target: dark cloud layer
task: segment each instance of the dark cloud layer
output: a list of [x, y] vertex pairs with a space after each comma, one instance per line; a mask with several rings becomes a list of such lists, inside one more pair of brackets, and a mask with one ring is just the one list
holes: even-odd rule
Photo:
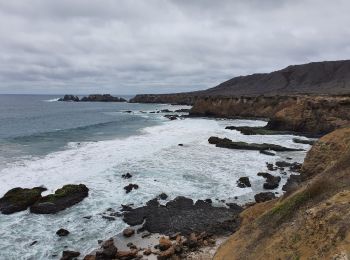
[[92, 93], [105, 92], [122, 94], [175, 92], [202, 89], [213, 86], [231, 77], [258, 72], [268, 72], [291, 64], [304, 63], [312, 61], [346, 59], [350, 58], [350, 2], [346, 0], [280, 0], [244, 0], [240, 1], [178, 0], [40, 0], [25, 1], [21, 0], [0, 1], [0, 93]]

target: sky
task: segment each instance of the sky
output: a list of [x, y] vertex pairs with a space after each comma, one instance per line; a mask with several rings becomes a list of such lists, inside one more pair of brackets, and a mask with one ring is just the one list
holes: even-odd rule
[[206, 89], [236, 76], [273, 71], [294, 64], [300, 64], [315, 61], [350, 59], [350, 1], [346, 0], [218, 0], [40, 0], [0, 0], [0, 93], [53, 94], [79, 94], [102, 93], [122, 94], [153, 93], [170, 93]]

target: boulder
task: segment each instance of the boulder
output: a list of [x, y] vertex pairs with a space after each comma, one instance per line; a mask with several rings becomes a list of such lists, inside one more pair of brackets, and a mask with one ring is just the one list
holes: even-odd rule
[[162, 193], [157, 197], [162, 200], [166, 200], [168, 197], [168, 195], [166, 193]]
[[271, 156], [275, 156], [276, 154], [273, 152], [269, 150], [261, 150], [260, 153], [263, 154]]
[[116, 255], [118, 251], [117, 247], [114, 244], [114, 242], [112, 238], [110, 238], [102, 243], [101, 247], [96, 253], [96, 260], [108, 260], [115, 259]]
[[283, 185], [282, 190], [287, 192], [289, 191], [293, 191], [297, 189], [302, 181], [302, 177], [299, 175], [293, 175], [292, 173], [288, 179], [285, 185]]
[[159, 239], [159, 243], [158, 247], [161, 251], [165, 251], [166, 250], [172, 246], [172, 242], [168, 239], [163, 236]]
[[177, 115], [164, 115], [164, 117], [168, 118], [170, 120], [177, 120], [179, 116]]
[[75, 259], [80, 256], [80, 252], [72, 251], [66, 250], [68, 251], [63, 251], [62, 255], [61, 260], [71, 260]]
[[254, 196], [256, 202], [258, 203], [263, 202], [274, 199], [275, 198], [276, 198], [275, 194], [272, 192], [261, 192], [263, 193], [259, 193]]
[[57, 235], [61, 237], [69, 235], [71, 233], [67, 230], [62, 228], [60, 229], [56, 232], [56, 236]]
[[133, 189], [137, 189], [140, 187], [136, 184], [130, 184], [126, 186], [125, 185], [124, 189], [126, 192], [127, 193], [131, 192]]
[[277, 161], [275, 164], [276, 166], [282, 168], [291, 166], [292, 164], [288, 162], [284, 161]]
[[124, 174], [123, 173], [122, 178], [127, 179], [129, 179], [133, 176], [129, 173], [125, 173], [127, 174]]
[[160, 253], [157, 257], [158, 260], [165, 260], [169, 259], [175, 254], [175, 250], [173, 246], [169, 248], [165, 251], [161, 252]]
[[118, 251], [116, 255], [116, 259], [124, 260], [128, 260], [135, 259], [137, 256], [137, 250], [131, 250], [129, 251]]
[[71, 185], [66, 185], [59, 189], [55, 191], [55, 193], [43, 197], [36, 201], [30, 208], [30, 212], [37, 214], [53, 214], [63, 210], [72, 206], [81, 201], [88, 196], [88, 192], [89, 190], [86, 186], [82, 184], [77, 185], [69, 184]]
[[266, 181], [263, 185], [263, 188], [266, 189], [274, 189], [278, 187], [281, 180], [281, 177], [279, 176], [272, 176], [272, 175], [267, 178], [266, 177]]
[[42, 198], [41, 194], [42, 192], [47, 190], [46, 188], [40, 187], [36, 187], [31, 189], [18, 187], [8, 191], [0, 200], [0, 212], [4, 214], [10, 214], [21, 211], [25, 210], [30, 206], [34, 204], [37, 201]]
[[131, 228], [127, 228], [123, 230], [123, 236], [126, 237], [130, 237], [134, 235], [135, 234], [135, 230]]
[[237, 186], [241, 188], [251, 187], [251, 183], [250, 182], [249, 177], [240, 177], [237, 182]]

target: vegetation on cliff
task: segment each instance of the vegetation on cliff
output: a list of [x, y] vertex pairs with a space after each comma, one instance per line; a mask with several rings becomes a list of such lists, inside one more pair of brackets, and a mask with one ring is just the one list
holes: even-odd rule
[[321, 138], [308, 153], [303, 166], [303, 175], [308, 177], [297, 190], [287, 192], [283, 197], [270, 201], [256, 204], [241, 213], [242, 221], [242, 226], [228, 241], [219, 248], [214, 259], [220, 260], [249, 259], [346, 259], [350, 253], [350, 203], [350, 128], [343, 128], [335, 131]]

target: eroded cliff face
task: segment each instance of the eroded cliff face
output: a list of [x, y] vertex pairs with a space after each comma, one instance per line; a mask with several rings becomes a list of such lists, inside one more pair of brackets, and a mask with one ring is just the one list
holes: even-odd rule
[[191, 116], [209, 116], [233, 118], [238, 117], [260, 117], [271, 118], [266, 129], [275, 130], [301, 132], [315, 134], [323, 134], [328, 133], [340, 127], [348, 126], [350, 121], [350, 98], [345, 96], [341, 97], [321, 96], [285, 96], [265, 97], [261, 96], [259, 97], [223, 98], [219, 97], [201, 98], [196, 101], [190, 112]]
[[[303, 182], [300, 188], [293, 192], [289, 192], [282, 197], [271, 201], [255, 204], [241, 213], [242, 225], [236, 233], [217, 250], [214, 260], [257, 259], [348, 259], [350, 255], [350, 149], [350, 128], [343, 128], [321, 138], [309, 152], [305, 160], [303, 168], [303, 174], [308, 174], [309, 179]], [[323, 165], [315, 170], [313, 167], [321, 163]], [[321, 148], [325, 143], [327, 147], [326, 151]]]

